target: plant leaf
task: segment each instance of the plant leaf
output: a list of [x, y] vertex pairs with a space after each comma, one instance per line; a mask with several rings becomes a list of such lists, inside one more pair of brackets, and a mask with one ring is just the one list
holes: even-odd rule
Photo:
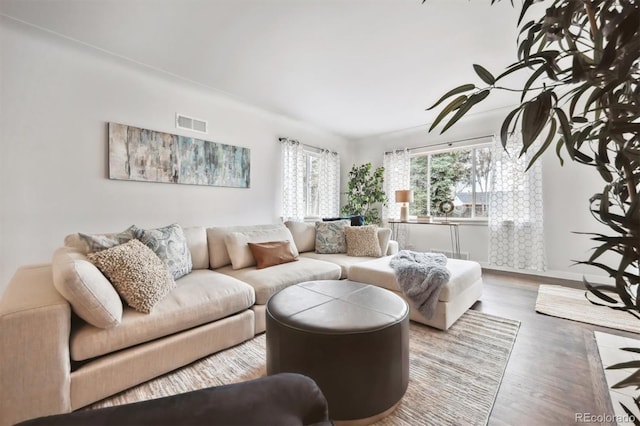
[[473, 67], [477, 75], [486, 83], [490, 85], [494, 85], [496, 80], [494, 76], [485, 68], [478, 64], [474, 64]]
[[552, 118], [549, 132], [544, 142], [538, 151], [531, 159], [525, 171], [525, 172], [529, 170], [542, 154], [550, 145], [556, 133], [557, 128], [557, 124], [556, 119]]
[[444, 127], [440, 133], [442, 134], [467, 113], [474, 105], [480, 102], [486, 98], [490, 94], [490, 90], [483, 90], [483, 91], [476, 93], [472, 95], [459, 107], [457, 111], [454, 115]]
[[440, 122], [444, 117], [453, 111], [461, 106], [468, 98], [466, 95], [461, 95], [456, 98], [445, 107], [440, 113], [434, 121], [429, 129], [429, 132], [433, 130]]
[[473, 90], [477, 87], [473, 84], [464, 84], [453, 89], [446, 93], [434, 104], [426, 110], [430, 110], [434, 108], [441, 103], [446, 99], [454, 95], [458, 94], [472, 90]]
[[520, 107], [518, 107], [510, 112], [503, 122], [501, 128], [500, 137], [501, 135], [501, 142], [504, 148], [506, 146], [508, 139], [509, 131], [508, 129], [511, 122], [516, 114], [520, 111]]
[[640, 368], [640, 362], [639, 360], [635, 360], [633, 361], [623, 362], [606, 367], [607, 370], [625, 369], [630, 368]]

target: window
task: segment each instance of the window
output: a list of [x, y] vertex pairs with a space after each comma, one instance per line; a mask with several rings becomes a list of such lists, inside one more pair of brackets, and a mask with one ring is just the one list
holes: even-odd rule
[[305, 208], [305, 216], [320, 216], [320, 201], [319, 190], [320, 184], [319, 180], [320, 158], [319, 154], [308, 151], [304, 151], [304, 162], [305, 166], [303, 182], [303, 201]]
[[486, 219], [488, 215], [488, 197], [492, 174], [491, 146], [486, 144], [469, 147], [459, 148], [442, 151], [422, 153], [412, 156], [410, 163], [410, 176], [411, 188], [414, 192], [414, 202], [410, 204], [410, 215], [420, 215], [443, 216], [439, 209], [440, 203], [447, 200], [452, 201], [454, 205], [454, 211], [448, 217], [475, 219]]
[[304, 146], [295, 140], [287, 138], [279, 138], [281, 147], [282, 185], [282, 195], [281, 216], [283, 220], [302, 220], [306, 216], [320, 216], [333, 217], [339, 213], [340, 191], [340, 158], [338, 153], [325, 149]]

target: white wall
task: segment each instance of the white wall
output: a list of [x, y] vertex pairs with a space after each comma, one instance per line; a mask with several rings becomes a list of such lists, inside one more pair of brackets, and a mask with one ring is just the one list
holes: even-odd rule
[[[581, 280], [583, 274], [595, 281], [602, 282], [604, 273], [596, 268], [585, 266], [572, 266], [574, 260], [586, 260], [590, 254], [589, 249], [594, 245], [587, 236], [577, 235], [571, 231], [594, 232], [607, 232], [607, 228], [595, 221], [588, 210], [588, 199], [602, 188], [603, 184], [597, 172], [593, 168], [573, 163], [564, 154], [565, 164], [562, 168], [553, 149], [542, 156], [544, 203], [545, 239], [547, 259], [547, 275], [562, 278]], [[370, 161], [377, 166], [382, 164], [383, 153], [392, 149], [409, 148], [493, 134], [498, 135], [502, 121], [511, 109], [506, 108], [472, 115], [464, 118], [443, 135], [439, 135], [439, 130], [429, 134], [426, 126], [387, 134], [355, 141], [354, 154], [359, 161], [365, 162]], [[417, 225], [401, 225], [408, 228], [408, 247], [418, 250], [428, 250], [432, 248], [451, 249], [448, 227]], [[460, 225], [461, 252], [469, 252], [471, 258], [486, 265], [488, 257], [488, 233], [487, 226], [472, 225]]]
[[[19, 265], [49, 261], [53, 251], [68, 233], [118, 231], [134, 223], [143, 227], [163, 226], [175, 222], [185, 225], [223, 225], [253, 223], [272, 223], [278, 220], [280, 200], [279, 135], [295, 138], [308, 144], [338, 150], [342, 157], [343, 181], [352, 163], [345, 139], [275, 114], [263, 111], [208, 89], [110, 55], [5, 18], [0, 18], [0, 293]], [[211, 129], [204, 139], [251, 148], [251, 189], [120, 181], [108, 180], [107, 123], [112, 121], [170, 133], [189, 134], [173, 127], [176, 111], [207, 120]]]

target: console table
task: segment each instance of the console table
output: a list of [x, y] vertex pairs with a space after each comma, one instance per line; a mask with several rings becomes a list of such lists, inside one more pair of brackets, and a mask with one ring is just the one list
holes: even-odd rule
[[451, 244], [452, 251], [456, 259], [460, 259], [461, 255], [460, 249], [459, 228], [459, 223], [449, 222], [450, 221], [434, 222], [428, 222], [408, 221], [404, 222], [396, 219], [391, 219], [387, 221], [391, 227], [392, 231], [392, 238], [397, 238], [398, 230], [399, 226], [403, 224], [408, 225], [418, 225], [447, 226], [449, 227]]

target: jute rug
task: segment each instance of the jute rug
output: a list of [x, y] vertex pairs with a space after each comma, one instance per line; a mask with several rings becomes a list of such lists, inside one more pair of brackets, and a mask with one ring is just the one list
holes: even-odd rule
[[605, 306], [598, 306], [591, 303], [585, 297], [586, 290], [582, 290], [555, 285], [540, 285], [538, 292], [535, 309], [537, 312], [565, 319], [636, 333], [640, 333], [640, 320], [628, 313], [611, 309]]
[[[474, 311], [468, 311], [446, 333], [412, 322], [410, 328], [410, 380], [407, 392], [398, 408], [390, 415], [376, 425], [485, 425], [491, 412], [518, 330], [520, 323]], [[265, 334], [235, 347], [210, 356], [173, 372], [128, 390], [90, 406], [96, 408], [117, 405], [166, 396], [202, 388], [254, 379], [265, 375]]]

